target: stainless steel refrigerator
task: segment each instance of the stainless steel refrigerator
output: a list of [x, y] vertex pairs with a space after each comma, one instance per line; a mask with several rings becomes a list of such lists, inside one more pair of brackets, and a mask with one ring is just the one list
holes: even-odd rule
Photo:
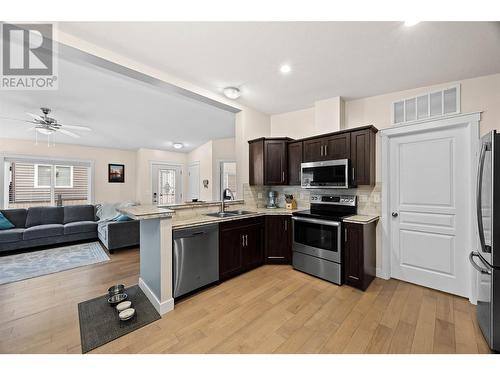
[[477, 316], [481, 330], [491, 349], [500, 352], [500, 135], [493, 131], [481, 138], [481, 147], [477, 177], [477, 219], [480, 247], [478, 251], [471, 252], [469, 256], [470, 261], [478, 273], [478, 293]]

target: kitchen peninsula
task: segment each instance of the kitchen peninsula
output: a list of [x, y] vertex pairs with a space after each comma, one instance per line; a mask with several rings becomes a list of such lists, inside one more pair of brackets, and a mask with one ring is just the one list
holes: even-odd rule
[[140, 267], [139, 286], [148, 298], [160, 315], [162, 315], [174, 309], [174, 301], [172, 295], [172, 218], [174, 211], [172, 210], [151, 205], [138, 206], [128, 207], [119, 209], [120, 213], [140, 221]]

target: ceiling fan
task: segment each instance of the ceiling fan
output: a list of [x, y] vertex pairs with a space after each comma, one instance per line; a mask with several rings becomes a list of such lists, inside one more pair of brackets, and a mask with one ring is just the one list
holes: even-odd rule
[[31, 113], [27, 113], [31, 118], [31, 120], [13, 119], [14, 118], [0, 117], [2, 118], [12, 120], [19, 121], [31, 124], [34, 124], [34, 126], [27, 130], [34, 130], [37, 132], [48, 136], [53, 135], [56, 133], [60, 133], [74, 138], [79, 138], [81, 136], [67, 129], [82, 131], [89, 131], [93, 130], [87, 127], [71, 125], [61, 124], [54, 118], [48, 116], [52, 109], [45, 107], [41, 107], [42, 115], [38, 115]]

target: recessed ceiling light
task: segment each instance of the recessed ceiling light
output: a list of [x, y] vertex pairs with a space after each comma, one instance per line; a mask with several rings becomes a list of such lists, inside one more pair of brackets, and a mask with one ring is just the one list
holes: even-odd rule
[[404, 25], [407, 27], [409, 27], [417, 25], [417, 24], [421, 22], [419, 21], [404, 21]]
[[173, 147], [176, 149], [180, 149], [184, 147], [185, 146], [181, 143], [173, 143]]
[[283, 74], [287, 74], [291, 72], [291, 66], [287, 64], [282, 64], [280, 68], [280, 72]]
[[223, 92], [226, 97], [230, 99], [236, 99], [240, 97], [241, 95], [241, 93], [239, 89], [235, 87], [227, 87], [225, 88], [224, 88]]

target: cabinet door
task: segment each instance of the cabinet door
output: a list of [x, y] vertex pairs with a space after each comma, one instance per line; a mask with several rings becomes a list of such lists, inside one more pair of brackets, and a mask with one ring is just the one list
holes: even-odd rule
[[345, 223], [345, 280], [347, 284], [358, 288], [362, 288], [363, 282], [363, 229], [362, 225], [358, 224]]
[[303, 162], [309, 162], [322, 160], [323, 156], [323, 141], [322, 137], [317, 139], [307, 140], [303, 142]]
[[264, 185], [264, 140], [252, 142], [249, 143], [249, 185]]
[[291, 264], [291, 230], [292, 232], [291, 223], [291, 218], [288, 216], [266, 216], [266, 246], [265, 259], [266, 263]]
[[303, 143], [301, 142], [288, 143], [288, 185], [301, 185], [301, 166], [303, 154]]
[[254, 225], [243, 229], [242, 231], [243, 235], [243, 245], [242, 249], [243, 257], [243, 266], [245, 270], [248, 270], [259, 266], [263, 264], [264, 260], [263, 235], [263, 229], [262, 225]]
[[353, 181], [354, 185], [375, 185], [375, 135], [371, 130], [367, 129], [368, 130], [353, 131], [351, 134], [351, 165], [354, 170], [352, 171], [353, 175]]
[[324, 155], [323, 159], [328, 160], [342, 159], [346, 159], [350, 157], [350, 133], [344, 133], [324, 138]]
[[242, 246], [243, 242], [243, 235], [241, 230], [235, 229], [229, 229], [227, 230], [221, 230], [220, 233], [219, 258], [219, 278], [222, 280], [229, 278], [243, 272]]
[[287, 152], [286, 141], [281, 141], [265, 140], [264, 145], [265, 149], [264, 154], [265, 170], [264, 168], [265, 185], [279, 185], [286, 184], [287, 179], [287, 175], [286, 171], [287, 167], [287, 163], [286, 152]]

